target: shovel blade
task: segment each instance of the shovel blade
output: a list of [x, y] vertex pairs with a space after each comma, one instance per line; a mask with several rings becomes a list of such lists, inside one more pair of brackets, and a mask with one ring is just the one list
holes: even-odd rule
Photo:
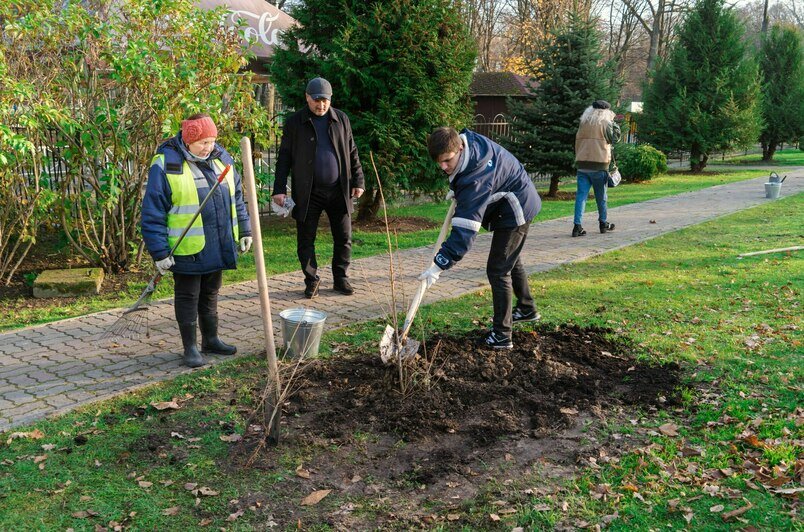
[[387, 365], [394, 363], [399, 359], [406, 360], [413, 358], [417, 353], [420, 343], [414, 340], [406, 339], [401, 342], [397, 341], [397, 332], [395, 328], [390, 325], [387, 325], [380, 342], [380, 354], [382, 362]]

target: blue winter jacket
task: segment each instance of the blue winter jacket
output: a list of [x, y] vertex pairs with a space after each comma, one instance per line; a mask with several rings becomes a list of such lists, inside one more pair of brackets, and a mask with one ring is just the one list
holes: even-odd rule
[[541, 209], [541, 200], [530, 178], [521, 163], [509, 152], [491, 140], [466, 128], [461, 133], [464, 149], [462, 157], [468, 157], [468, 161], [461, 160], [458, 172], [452, 177], [449, 185], [454, 194], [456, 205], [451, 231], [433, 261], [445, 271], [462, 259], [472, 246], [476, 236], [481, 227], [491, 231], [498, 229], [513, 228], [531, 222]]
[[[184, 256], [174, 255], [175, 264], [171, 269], [174, 273], [203, 275], [225, 269], [236, 269], [238, 243], [234, 241], [231, 211], [231, 196], [227, 186], [227, 180], [224, 180], [201, 212], [206, 246], [198, 253]], [[146, 247], [155, 262], [165, 258], [171, 253], [168, 241], [167, 215], [172, 206], [172, 192], [165, 174], [165, 167], [154, 163], [150, 169], [142, 207], [141, 230]], [[233, 164], [233, 158], [217, 143], [208, 160], [195, 163], [207, 179], [210, 188], [198, 188], [200, 206], [216, 179], [212, 164], [212, 159], [219, 159], [224, 165]], [[233, 165], [236, 207], [240, 238], [251, 235], [250, 222], [243, 196], [241, 180]], [[185, 159], [193, 157], [186, 149], [179, 133], [159, 147], [157, 153], [165, 154], [165, 162], [174, 161], [184, 165]]]

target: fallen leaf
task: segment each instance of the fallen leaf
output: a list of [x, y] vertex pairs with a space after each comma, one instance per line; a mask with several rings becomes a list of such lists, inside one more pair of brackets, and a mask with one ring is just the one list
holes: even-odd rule
[[183, 487], [187, 490], [195, 490], [198, 484], [196, 483], [186, 483]]
[[301, 478], [309, 479], [311, 478], [311, 474], [309, 471], [302, 468], [297, 468], [295, 471], [296, 476], [300, 477]]
[[175, 506], [173, 507], [167, 508], [162, 511], [162, 515], [169, 516], [174, 516], [178, 514], [180, 510], [179, 506]]
[[72, 514], [71, 514], [73, 518], [83, 519], [89, 517], [89, 513], [85, 511], [79, 511]]
[[176, 410], [181, 408], [179, 404], [174, 400], [166, 402], [151, 402], [150, 405], [156, 409], [160, 411], [169, 409]]
[[673, 423], [668, 423], [662, 425], [658, 428], [659, 432], [664, 435], [669, 437], [673, 437], [678, 436], [678, 426]]
[[197, 490], [198, 494], [206, 496], [216, 496], [220, 493], [216, 491], [215, 491], [208, 487], [203, 486], [205, 487], [202, 487]]
[[29, 432], [15, 432], [10, 434], [6, 444], [10, 444], [14, 439], [40, 439], [44, 438], [44, 434], [38, 428], [33, 431]]
[[208, 518], [201, 520], [198, 524], [198, 526], [203, 527], [205, 527], [211, 524], [212, 524], [213, 520]]
[[245, 511], [244, 509], [241, 509], [236, 512], [231, 514], [227, 517], [226, 521], [231, 522], [232, 522], [236, 520], [243, 515]]
[[450, 521], [455, 521], [460, 520], [460, 515], [458, 514], [447, 514], [447, 520]]
[[242, 436], [238, 433], [234, 433], [230, 435], [221, 435], [220, 438], [222, 441], [231, 443], [236, 442], [242, 440]]
[[710, 507], [709, 511], [713, 513], [718, 513], [723, 511], [724, 509], [724, 505], [720, 504]]
[[543, 512], [550, 511], [551, 507], [549, 504], [541, 503], [542, 504], [538, 504], [533, 507], [533, 510], [539, 512]]
[[41, 462], [42, 462], [48, 458], [48, 455], [44, 454], [46, 455], [41, 455], [34, 457], [34, 463], [37, 464]]
[[561, 413], [567, 415], [577, 415], [579, 410], [571, 408], [563, 407], [559, 409]]
[[736, 509], [725, 513], [720, 516], [725, 522], [735, 517], [739, 516], [743, 514], [754, 506], [749, 502], [744, 506]]
[[140, 481], [139, 480], [138, 485], [143, 488], [148, 488], [152, 487], [153, 483], [148, 481]]
[[301, 505], [317, 505], [320, 501], [331, 493], [331, 490], [317, 490], [312, 493], [306, 497], [301, 501]]
[[54, 444], [43, 444], [41, 447], [43, 450], [48, 451], [52, 450], [57, 446]]
[[493, 514], [489, 514], [490, 519], [495, 522], [497, 522], [501, 520], [501, 519], [497, 514], [491, 513]]

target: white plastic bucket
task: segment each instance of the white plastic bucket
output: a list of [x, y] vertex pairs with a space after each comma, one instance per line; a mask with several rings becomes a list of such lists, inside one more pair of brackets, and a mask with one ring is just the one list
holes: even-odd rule
[[766, 198], [775, 199], [779, 198], [782, 182], [768, 182], [764, 184], [765, 190]]
[[280, 314], [281, 330], [285, 348], [286, 356], [294, 358], [311, 358], [317, 356], [326, 318], [326, 313], [317, 310], [301, 308], [284, 309]]

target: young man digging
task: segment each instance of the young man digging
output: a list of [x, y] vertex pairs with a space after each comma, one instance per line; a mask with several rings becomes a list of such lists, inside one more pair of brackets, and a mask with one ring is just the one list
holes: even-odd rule
[[[448, 176], [450, 192], [455, 195], [456, 207], [450, 233], [434, 259], [434, 263], [419, 276], [419, 280], [426, 280], [428, 288], [437, 281], [442, 272], [450, 268], [469, 251], [481, 226], [494, 233], [486, 268], [492, 291], [493, 305], [493, 327], [484, 340], [486, 346], [501, 349], [512, 349], [512, 323], [534, 321], [540, 319], [530, 293], [526, 274], [520, 258], [531, 221], [540, 211], [541, 201], [531, 180], [521, 163], [509, 152], [486, 137], [466, 129], [459, 133], [452, 127], [442, 127], [435, 130], [428, 139], [428, 150], [431, 157]], [[517, 304], [512, 310], [512, 294], [516, 296]]]

